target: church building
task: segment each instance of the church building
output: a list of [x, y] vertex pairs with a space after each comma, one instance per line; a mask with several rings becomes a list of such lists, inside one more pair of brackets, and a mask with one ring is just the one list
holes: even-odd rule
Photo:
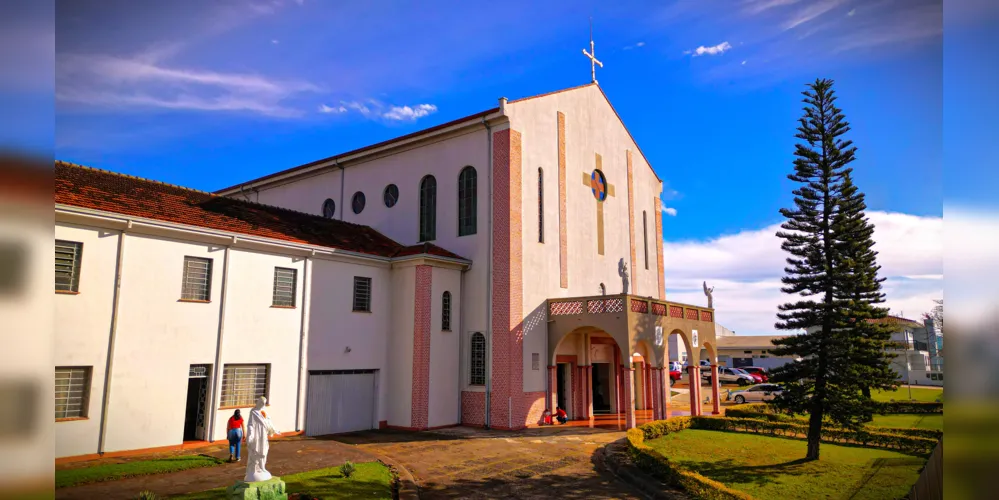
[[[716, 364], [714, 309], [667, 301], [663, 268], [662, 183], [599, 86], [595, 83], [517, 100], [500, 99], [497, 107], [391, 140], [325, 158], [208, 193], [58, 161], [55, 168], [56, 379], [57, 457], [183, 445], [187, 441], [224, 439], [226, 418], [263, 394], [278, 430], [316, 435], [389, 427], [418, 430], [464, 425], [516, 430], [540, 423], [545, 410], [565, 409], [570, 419], [587, 420], [599, 413], [619, 414], [629, 428], [639, 415], [662, 419], [669, 401], [667, 339], [675, 333], [689, 352], [705, 351]], [[699, 384], [692, 388], [695, 415], [705, 397]], [[717, 382], [711, 383], [713, 410], [718, 411]]]

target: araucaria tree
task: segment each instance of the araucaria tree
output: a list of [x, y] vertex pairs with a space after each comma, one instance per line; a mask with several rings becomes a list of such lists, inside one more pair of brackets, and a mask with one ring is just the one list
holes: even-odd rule
[[840, 426], [857, 427], [870, 420], [875, 406], [869, 395], [870, 388], [890, 388], [895, 380], [886, 349], [890, 341], [890, 332], [880, 319], [888, 312], [876, 305], [884, 301], [872, 238], [874, 229], [864, 215], [865, 205], [863, 195], [852, 182], [850, 163], [854, 160], [856, 150], [851, 141], [842, 138], [850, 129], [841, 110], [837, 108], [831, 80], [822, 79], [808, 85], [803, 101], [806, 105], [799, 121], [793, 173], [788, 178], [800, 185], [794, 191], [794, 208], [780, 210], [786, 219], [777, 235], [783, 240], [782, 247], [789, 255], [782, 280], [784, 293], [797, 296], [795, 301], [779, 306], [777, 329], [805, 332], [774, 341], [773, 355], [801, 358], [772, 371], [771, 379], [786, 389], [774, 403], [786, 411], [809, 414], [807, 459], [818, 459], [823, 420], [828, 419]]

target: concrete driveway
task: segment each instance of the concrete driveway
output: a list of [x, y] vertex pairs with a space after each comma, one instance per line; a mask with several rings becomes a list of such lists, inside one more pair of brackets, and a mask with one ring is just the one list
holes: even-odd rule
[[456, 427], [437, 431], [420, 432], [380, 431], [328, 437], [342, 442], [356, 445], [360, 450], [388, 457], [406, 467], [413, 475], [420, 488], [420, 498], [643, 498], [636, 490], [607, 474], [599, 465], [602, 455], [596, 452], [606, 444], [624, 438], [624, 433], [585, 428], [570, 428], [549, 427], [513, 432]]

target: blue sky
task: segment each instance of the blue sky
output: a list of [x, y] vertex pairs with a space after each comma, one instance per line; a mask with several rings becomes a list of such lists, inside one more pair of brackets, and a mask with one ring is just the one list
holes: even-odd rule
[[[498, 96], [517, 98], [589, 82], [590, 67], [580, 50], [588, 45], [588, 18], [593, 15], [599, 82], [666, 185], [663, 201], [677, 214], [664, 218], [668, 286], [673, 296], [700, 302], [699, 279], [717, 280], [716, 305], [766, 285], [780, 275], [781, 257], [770, 239], [760, 245], [768, 257], [738, 259], [738, 268], [682, 260], [690, 249], [716, 250], [756, 234], [771, 235], [780, 207], [790, 205], [789, 173], [803, 85], [819, 77], [833, 78], [857, 146], [857, 183], [866, 191], [871, 211], [883, 214], [882, 239], [906, 248], [906, 235], [935, 230], [942, 214], [944, 145], [943, 9], [939, 0], [685, 0], [670, 2], [517, 2], [433, 2], [432, 7], [380, 1], [254, 0], [149, 2], [79, 0], [62, 4], [57, 12], [55, 153], [58, 158], [207, 190], [214, 189], [495, 107]], [[897, 267], [897, 307], [919, 308], [941, 288], [940, 250], [922, 249], [926, 260]], [[766, 333], [773, 311], [768, 305], [765, 317], [736, 320], [750, 331]], [[980, 11], [972, 9], [953, 19], [973, 25]], [[906, 252], [884, 249], [891, 256]]]

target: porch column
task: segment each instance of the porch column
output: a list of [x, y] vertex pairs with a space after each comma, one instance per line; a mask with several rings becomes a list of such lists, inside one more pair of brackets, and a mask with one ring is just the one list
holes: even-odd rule
[[713, 408], [712, 415], [720, 415], [719, 387], [718, 376], [718, 366], [715, 364], [711, 364], [711, 372], [712, 398]]
[[699, 396], [700, 376], [699, 371], [700, 371], [698, 366], [688, 366], [689, 388], [690, 410], [691, 417], [699, 415], [700, 403]]
[[634, 369], [622, 365], [621, 369], [623, 385], [622, 397], [621, 399], [624, 406], [625, 422], [625, 428], [630, 429], [636, 427], [635, 405], [634, 382]]
[[556, 366], [548, 366], [549, 388], [549, 392], [547, 395], [547, 408], [554, 416], [555, 406], [557, 403], [557, 397], [556, 393], [557, 387], [557, 370]]
[[655, 367], [651, 367], [650, 371], [651, 389], [652, 417], [653, 420], [662, 420], [661, 413], [661, 368]]
[[584, 416], [588, 419], [592, 418], [592, 365], [586, 365], [584, 372], [585, 379], [584, 392], [584, 399], [585, 403], [584, 412]]

